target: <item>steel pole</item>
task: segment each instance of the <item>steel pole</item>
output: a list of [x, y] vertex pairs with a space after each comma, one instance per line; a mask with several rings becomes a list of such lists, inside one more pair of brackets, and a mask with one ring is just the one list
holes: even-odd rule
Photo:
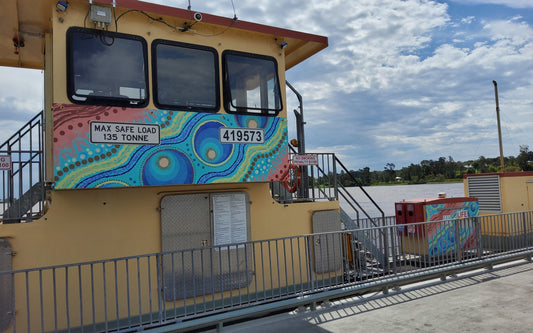
[[500, 158], [501, 168], [501, 172], [504, 172], [504, 159], [502, 141], [501, 127], [500, 118], [500, 112], [498, 96], [497, 82], [494, 79], [493, 81], [495, 93], [496, 110], [497, 118], [498, 134], [499, 140]]

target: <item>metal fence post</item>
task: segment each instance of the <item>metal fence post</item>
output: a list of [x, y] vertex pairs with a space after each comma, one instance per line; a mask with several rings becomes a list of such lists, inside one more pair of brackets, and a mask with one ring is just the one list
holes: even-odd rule
[[308, 263], [309, 276], [311, 284], [311, 290], [314, 290], [315, 288], [315, 283], [313, 273], [313, 257], [311, 252], [312, 246], [312, 238], [315, 236], [307, 236], [308, 258]]
[[334, 196], [337, 201], [338, 199], [338, 185], [337, 180], [338, 182], [337, 175], [337, 160], [335, 156], [335, 154], [330, 154], [332, 155], [333, 165], [333, 172], [334, 190]]
[[524, 247], [528, 247], [529, 245], [527, 239], [527, 227], [526, 216], [526, 212], [523, 212], [522, 215], [522, 226], [524, 229]]
[[460, 263], [462, 260], [462, 256], [461, 249], [462, 245], [460, 237], [461, 233], [460, 232], [461, 224], [461, 220], [457, 219], [455, 219], [454, 221], [453, 219], [454, 234], [456, 250], [456, 260]]
[[476, 240], [476, 245], [479, 259], [482, 259], [483, 249], [482, 250], [483, 243], [482, 245], [481, 228], [481, 222], [479, 217], [472, 217], [474, 225], [474, 229]]

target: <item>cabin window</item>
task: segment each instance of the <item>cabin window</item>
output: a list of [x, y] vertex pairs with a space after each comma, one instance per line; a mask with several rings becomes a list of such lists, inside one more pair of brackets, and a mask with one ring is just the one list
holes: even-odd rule
[[148, 103], [147, 43], [142, 37], [132, 35], [86, 28], [75, 27], [69, 29], [67, 33], [67, 91], [69, 99], [74, 103], [134, 107], [145, 107]]
[[226, 50], [223, 54], [224, 72], [224, 105], [227, 112], [240, 113], [246, 113], [270, 115], [277, 115], [282, 108], [279, 81], [277, 73], [277, 61], [272, 57]]
[[161, 40], [155, 40], [152, 45], [154, 85], [154, 102], [157, 107], [170, 109], [217, 112], [220, 106], [219, 102], [220, 96], [218, 84], [219, 80], [218, 55], [215, 49], [208, 47]]

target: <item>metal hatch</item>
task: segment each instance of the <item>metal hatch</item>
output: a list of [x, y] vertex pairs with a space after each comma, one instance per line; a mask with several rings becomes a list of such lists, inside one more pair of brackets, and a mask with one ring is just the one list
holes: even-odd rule
[[[163, 286], [165, 300], [175, 300], [185, 297], [195, 297], [222, 291], [245, 287], [252, 281], [252, 252], [250, 247], [242, 245], [225, 245], [227, 241], [218, 242], [214, 224], [213, 212], [215, 199], [221, 196], [238, 196], [245, 211], [243, 213], [247, 231], [243, 238], [249, 239], [250, 222], [248, 194], [242, 192], [226, 192], [222, 193], [205, 193], [170, 195], [163, 197], [161, 201], [161, 243], [163, 255], [162, 262]], [[228, 205], [224, 210], [232, 210], [234, 205]], [[221, 238], [227, 240], [227, 236]]]

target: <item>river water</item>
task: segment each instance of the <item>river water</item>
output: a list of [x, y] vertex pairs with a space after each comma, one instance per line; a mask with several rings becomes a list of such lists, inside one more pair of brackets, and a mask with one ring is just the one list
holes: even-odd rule
[[[384, 212], [386, 217], [395, 215], [394, 203], [404, 200], [423, 198], [437, 198], [439, 193], [446, 193], [446, 197], [465, 197], [463, 182], [459, 183], [420, 184], [414, 185], [369, 186], [363, 188], [379, 206]], [[346, 188], [350, 193], [367, 213], [371, 217], [378, 217], [382, 215], [379, 211], [358, 187]], [[345, 208], [347, 213], [355, 218], [355, 213], [345, 201], [341, 197], [341, 207]], [[361, 212], [360, 217], [366, 217]]]

